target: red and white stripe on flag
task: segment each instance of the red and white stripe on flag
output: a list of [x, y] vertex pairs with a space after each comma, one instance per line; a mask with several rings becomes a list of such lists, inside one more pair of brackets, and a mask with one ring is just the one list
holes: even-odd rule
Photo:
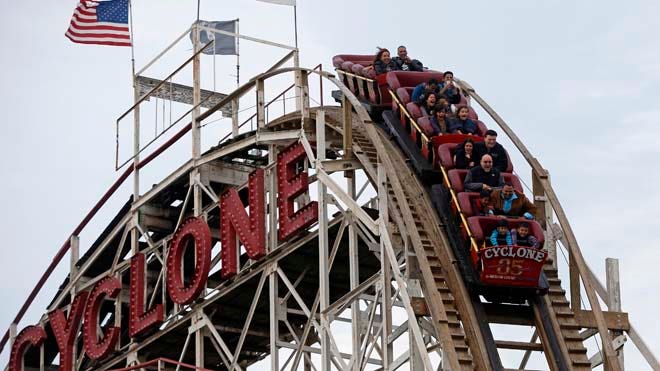
[[65, 36], [75, 43], [104, 45], [121, 46], [131, 46], [131, 40], [128, 23], [126, 22], [117, 22], [99, 21], [99, 17], [97, 13], [98, 2], [84, 0], [80, 0], [74, 12], [68, 29]]

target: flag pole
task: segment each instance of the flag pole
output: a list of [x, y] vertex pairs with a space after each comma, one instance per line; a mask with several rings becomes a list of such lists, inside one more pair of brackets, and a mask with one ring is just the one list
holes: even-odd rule
[[[239, 48], [240, 42], [240, 38], [236, 37], [236, 83], [237, 89], [240, 85], [240, 52]], [[236, 18], [236, 34], [240, 36], [239, 28], [239, 24], [240, 18]]]
[[[134, 182], [133, 199], [136, 200], [139, 196], [139, 181], [140, 177], [138, 165], [139, 165], [140, 141], [140, 119], [139, 106], [136, 106], [133, 112], [134, 118], [134, 135], [133, 142], [134, 140], [133, 171]], [[137, 103], [139, 98], [139, 89], [135, 72], [134, 40], [132, 10], [132, 4], [131, 0], [128, 0], [129, 16], [129, 27], [131, 42], [131, 60], [132, 70], [131, 74], [134, 91], [134, 103]], [[136, 244], [134, 237], [132, 235], [132, 247]]]
[[294, 14], [294, 35], [295, 47], [298, 48], [298, 36], [297, 17], [297, 6], [295, 2], [293, 6]]
[[[133, 80], [135, 79], [135, 67], [134, 46], [133, 24], [132, 11], [132, 4], [131, 0], [128, 1], [129, 15], [129, 20], [130, 24], [129, 27], [131, 42], [131, 54], [132, 72]], [[135, 85], [135, 81], [133, 81], [134, 85]]]

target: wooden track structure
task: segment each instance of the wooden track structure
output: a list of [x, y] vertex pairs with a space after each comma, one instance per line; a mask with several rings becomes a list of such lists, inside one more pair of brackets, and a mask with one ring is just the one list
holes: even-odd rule
[[[70, 307], [72, 294], [89, 288], [108, 274], [127, 280], [131, 253], [146, 253], [150, 303], [161, 300], [165, 308], [165, 323], [156, 331], [139, 338], [130, 338], [123, 329], [118, 348], [109, 358], [96, 363], [77, 353], [77, 370], [110, 370], [136, 366], [149, 361], [159, 369], [172, 369], [151, 360], [163, 357], [196, 368], [242, 370], [269, 356], [271, 369], [373, 369], [394, 370], [406, 364], [411, 370], [505, 370], [498, 348], [524, 351], [525, 355], [519, 369], [524, 369], [530, 352], [543, 352], [549, 370], [589, 370], [598, 362], [588, 356], [584, 341], [598, 334], [603, 348], [601, 359], [607, 370], [623, 370], [615, 345], [626, 332], [654, 370], [659, 365], [620, 309], [602, 310], [598, 297], [609, 304], [608, 292], [597, 281], [586, 264], [566, 216], [550, 184], [548, 174], [509, 127], [464, 80], [460, 86], [487, 111], [523, 154], [533, 170], [534, 194], [548, 215], [556, 214], [558, 225], [546, 224], [551, 242], [560, 239], [571, 255], [569, 298], [552, 261], [544, 269], [551, 286], [546, 296], [530, 297], [527, 304], [492, 304], [471, 293], [462, 276], [442, 219], [437, 214], [427, 188], [407, 163], [405, 156], [369, 115], [357, 98], [329, 73], [303, 68], [275, 68], [250, 80], [203, 113], [197, 112], [190, 127], [194, 132], [213, 113], [235, 103], [241, 97], [255, 92], [257, 130], [237, 134], [206, 152], [200, 152], [146, 192], [128, 201], [88, 251], [78, 260], [78, 236], [72, 236], [71, 245], [76, 258], [69, 275], [47, 309]], [[184, 217], [195, 215], [217, 225], [218, 195], [231, 186], [244, 191], [249, 173], [256, 168], [266, 169], [268, 241], [267, 255], [257, 262], [242, 258], [240, 274], [230, 280], [221, 280], [218, 272], [212, 273], [206, 290], [194, 304], [181, 308], [165, 298], [163, 260], [174, 230]], [[319, 203], [319, 225], [288, 242], [277, 244], [276, 230], [275, 158], [280, 149], [296, 141], [304, 145]], [[299, 91], [296, 111], [266, 123], [264, 90], [269, 78], [292, 73]], [[341, 105], [309, 108], [309, 76], [331, 83], [343, 94]], [[58, 348], [52, 339], [25, 354], [25, 368], [51, 370]], [[491, 324], [534, 326], [536, 335], [528, 342], [493, 338]], [[115, 303], [106, 303], [102, 314], [126, 330], [122, 314], [128, 311], [128, 297], [121, 296]], [[370, 189], [377, 195], [366, 203], [358, 204], [357, 173], [367, 178], [363, 189]], [[337, 322], [350, 324], [350, 348], [338, 339], [347, 333], [336, 329]], [[591, 309], [582, 310], [580, 303], [580, 279]], [[402, 324], [393, 325], [394, 310], [406, 317]], [[397, 348], [406, 333], [405, 352]], [[212, 229], [214, 241], [220, 239], [217, 227]], [[216, 265], [220, 255], [214, 249], [213, 260]], [[310, 198], [309, 193], [300, 199], [301, 204]], [[279, 354], [288, 349], [286, 359]]]

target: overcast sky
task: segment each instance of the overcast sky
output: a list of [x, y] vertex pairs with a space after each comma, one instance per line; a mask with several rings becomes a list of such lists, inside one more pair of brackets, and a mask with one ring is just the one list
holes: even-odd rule
[[[512, 127], [551, 173], [553, 184], [570, 219], [587, 261], [603, 282], [605, 257], [620, 258], [623, 307], [651, 349], [660, 350], [660, 325], [657, 320], [660, 286], [657, 276], [658, 230], [660, 223], [660, 176], [651, 163], [660, 153], [660, 49], [660, 4], [656, 1], [455, 1], [377, 2], [339, 0], [325, 2], [300, 0], [298, 13], [303, 66], [330, 65], [333, 54], [371, 54], [377, 46], [393, 48], [400, 44], [407, 44], [410, 55], [439, 70], [450, 69], [470, 83]], [[0, 227], [5, 240], [0, 262], [0, 330], [4, 332], [31, 289], [68, 235], [119, 174], [114, 171], [115, 119], [131, 105], [130, 48], [75, 45], [63, 36], [76, 3], [72, 0], [52, 2], [27, 0], [18, 2], [5, 1], [0, 18], [0, 80], [4, 86], [0, 95], [3, 119], [0, 141], [0, 201], [4, 207]], [[196, 0], [135, 0], [134, 22], [136, 64], [141, 67], [194, 21]], [[241, 33], [292, 45], [291, 9], [245, 0], [234, 2], [202, 0], [201, 18], [209, 20], [240, 19]], [[285, 53], [280, 50], [242, 43], [241, 81], [245, 82]], [[124, 187], [82, 237], [82, 248], [86, 248], [130, 194], [130, 188]], [[217, 57], [217, 90], [228, 91], [234, 86], [235, 57]], [[35, 322], [60, 283], [64, 272], [58, 271], [19, 328]], [[153, 183], [162, 178], [184, 161], [180, 159], [153, 167]], [[647, 369], [628, 341], [626, 359], [629, 370]], [[181, 46], [170, 62], [172, 66], [185, 58], [188, 46]], [[170, 65], [154, 69], [154, 75], [164, 75]], [[202, 62], [208, 72], [212, 60], [208, 57]], [[5, 363], [8, 352], [6, 348], [0, 359]], [[514, 158], [519, 170], [522, 159]]]

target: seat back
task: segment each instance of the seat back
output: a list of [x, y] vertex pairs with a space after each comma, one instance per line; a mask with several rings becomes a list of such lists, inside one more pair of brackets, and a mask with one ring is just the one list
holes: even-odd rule
[[485, 136], [485, 133], [488, 129], [486, 125], [481, 121], [480, 120], [476, 120], [477, 127], [476, 134], [482, 137]]
[[445, 143], [438, 146], [436, 153], [438, 154], [437, 158], [440, 163], [446, 170], [450, 170], [454, 168], [454, 159], [453, 159], [458, 143]]
[[415, 89], [411, 87], [400, 87], [395, 90], [397, 96], [402, 104], [405, 106], [406, 104], [411, 102], [412, 91]]
[[[361, 55], [345, 54], [341, 54], [333, 57], [332, 61], [335, 68], [342, 68], [342, 63], [349, 61], [353, 62], [358, 61], [367, 61], [368, 64], [371, 64], [374, 58], [374, 55]], [[362, 64], [364, 63], [359, 63]]]
[[460, 208], [464, 215], [467, 217], [478, 215], [478, 211], [474, 209], [474, 203], [479, 197], [479, 193], [475, 192], [462, 192], [457, 194], [457, 197]]
[[421, 72], [399, 71], [394, 71], [387, 74], [387, 83], [390, 89], [395, 90], [401, 87], [414, 87], [423, 82], [427, 82], [429, 79], [434, 78], [439, 81], [442, 81], [443, 77], [442, 73], [433, 71]]
[[417, 123], [424, 132], [424, 133], [427, 137], [431, 136], [433, 132], [433, 128], [430, 122], [430, 118], [428, 117], [419, 117], [421, 118], [417, 119]]
[[406, 104], [406, 108], [412, 117], [416, 120], [421, 117], [423, 116], [422, 112], [419, 106], [412, 102], [408, 102], [410, 103]]

